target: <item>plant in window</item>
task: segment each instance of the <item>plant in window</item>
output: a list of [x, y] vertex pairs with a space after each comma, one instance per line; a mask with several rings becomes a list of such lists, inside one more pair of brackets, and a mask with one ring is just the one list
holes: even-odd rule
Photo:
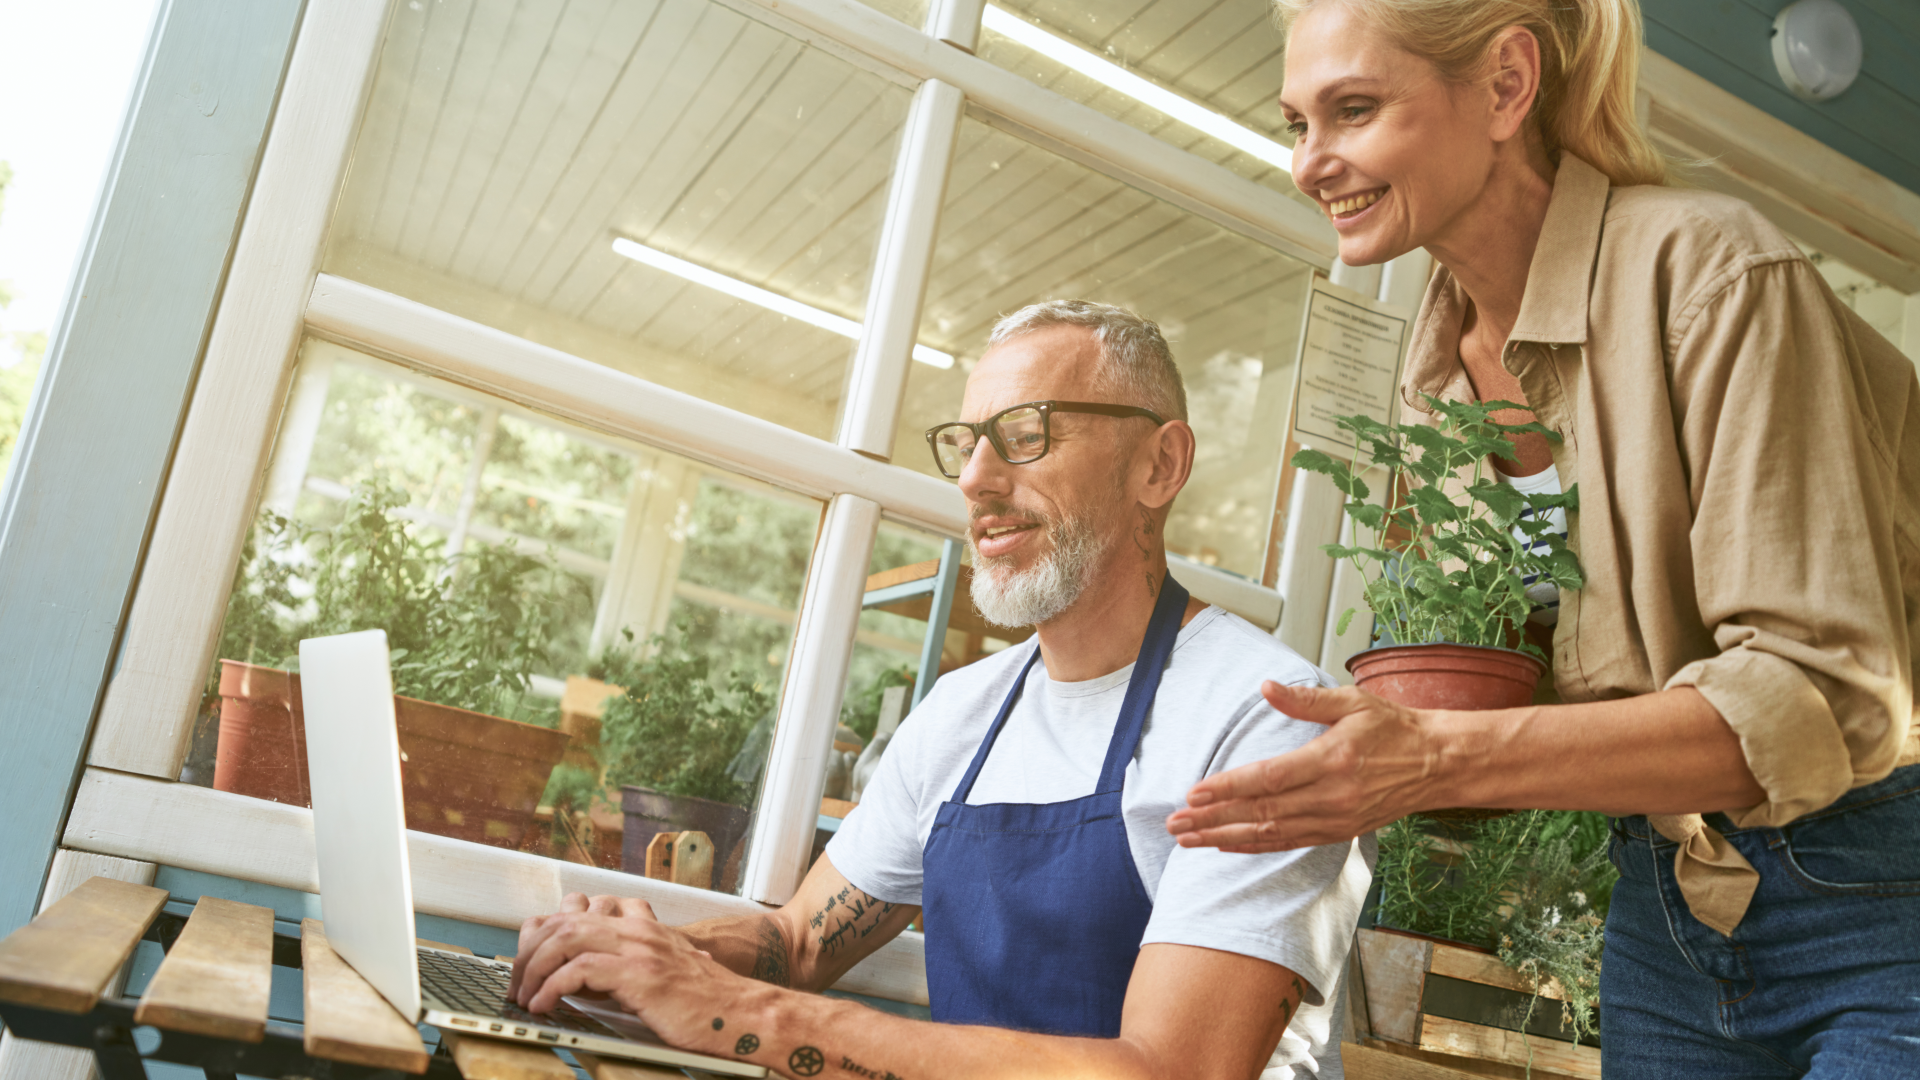
[[771, 734], [776, 695], [741, 665], [718, 673], [711, 659], [696, 647], [684, 615], [667, 633], [653, 636], [644, 650], [636, 649], [632, 631], [623, 631], [624, 643], [608, 648], [589, 670], [589, 676], [625, 689], [606, 700], [601, 719], [599, 752], [608, 788], [619, 787], [624, 821], [622, 864], [630, 872], [641, 872], [648, 843], [660, 831], [698, 830], [707, 833], [720, 862], [715, 869], [721, 890], [730, 889], [736, 875], [749, 817], [746, 807], [752, 793], [751, 773], [741, 770], [739, 760], [763, 761]]
[[552, 562], [482, 545], [449, 559], [441, 541], [421, 535], [399, 515], [407, 499], [389, 484], [369, 483], [355, 487], [338, 522], [326, 527], [305, 526], [273, 513], [263, 513], [235, 583], [220, 644], [220, 723], [214, 787], [278, 801], [308, 803], [296, 649], [301, 638], [378, 628], [386, 632], [390, 649], [410, 827], [502, 846], [517, 846], [567, 737], [549, 729], [556, 718], [552, 709], [529, 695], [531, 675], [550, 666], [547, 617], [542, 600], [558, 573]]

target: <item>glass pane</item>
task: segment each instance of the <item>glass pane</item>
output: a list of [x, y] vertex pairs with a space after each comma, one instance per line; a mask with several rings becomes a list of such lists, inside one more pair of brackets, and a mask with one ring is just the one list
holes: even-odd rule
[[975, 120], [962, 125], [921, 326], [921, 340], [961, 358], [950, 371], [912, 364], [905, 407], [895, 442], [895, 462], [939, 476], [921, 432], [937, 423], [958, 419], [965, 380], [996, 317], [1040, 300], [1078, 298], [1125, 306], [1161, 325], [1183, 374], [1199, 445], [1193, 478], [1176, 503], [1167, 530], [1169, 551], [1257, 580], [1268, 540], [1310, 266]]
[[388, 632], [400, 708], [398, 712], [409, 828], [640, 874], [648, 840], [661, 829], [700, 829], [717, 845], [713, 888], [734, 889], [760, 782], [821, 503], [638, 444], [601, 435], [450, 384], [428, 379], [327, 341], [305, 341], [254, 531], [241, 562], [184, 780], [252, 796], [304, 804], [308, 797], [295, 681], [300, 638], [376, 627]]
[[817, 436], [830, 438], [862, 313], [908, 91], [707, 0], [658, 0], [582, 5], [556, 0], [474, 0], [397, 6], [324, 261], [330, 271]]
[[[1283, 80], [1283, 38], [1274, 26], [1267, 0], [1232, 0], [1201, 6], [1154, 0], [1007, 0], [988, 5], [978, 55], [1038, 84], [1317, 209], [1295, 186], [1285, 166], [1286, 152], [1294, 141], [1277, 102]], [[1104, 74], [1103, 60], [1214, 115], [1205, 124], [1224, 122], [1255, 138], [1195, 125], [1192, 117], [1178, 118]]]

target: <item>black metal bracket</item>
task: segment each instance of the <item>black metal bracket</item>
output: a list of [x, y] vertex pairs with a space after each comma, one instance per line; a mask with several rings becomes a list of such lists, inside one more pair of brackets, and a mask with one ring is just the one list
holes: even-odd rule
[[431, 1080], [461, 1080], [453, 1060], [440, 1054], [430, 1057], [427, 1070], [422, 1075], [314, 1058], [305, 1052], [301, 1028], [269, 1021], [263, 1041], [258, 1043], [146, 1028], [160, 1038], [157, 1046], [143, 1053], [136, 1044], [134, 1012], [138, 1002], [127, 998], [104, 998], [85, 1014], [60, 1013], [16, 1004], [0, 1004], [0, 1017], [13, 1037], [78, 1047], [94, 1052], [104, 1080], [146, 1080], [145, 1059], [201, 1068], [211, 1080], [226, 1080], [240, 1073], [279, 1080], [408, 1080], [416, 1075]]

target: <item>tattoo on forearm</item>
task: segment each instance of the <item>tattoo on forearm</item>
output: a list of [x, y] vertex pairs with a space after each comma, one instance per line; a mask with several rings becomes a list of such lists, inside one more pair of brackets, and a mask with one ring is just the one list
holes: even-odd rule
[[756, 1052], [760, 1046], [760, 1041], [755, 1034], [749, 1033], [740, 1037], [735, 1044], [734, 1053], [740, 1057], [746, 1057]]
[[[815, 930], [821, 931], [818, 941], [823, 953], [835, 955], [853, 941], [865, 938], [876, 930], [896, 905], [878, 899], [850, 885], [828, 898], [825, 906], [808, 920]], [[829, 922], [833, 923], [832, 929], [826, 929]]]
[[711, 1022], [712, 1029], [716, 1031], [723, 1029], [725, 1025], [724, 1019], [716, 1016]]
[[796, 1075], [808, 1077], [816, 1075], [823, 1070], [825, 1062], [824, 1056], [820, 1050], [810, 1045], [800, 1047], [793, 1051], [788, 1060], [788, 1069]]
[[857, 1076], [866, 1077], [872, 1080], [904, 1080], [904, 1078], [889, 1070], [870, 1068], [859, 1064], [843, 1055], [840, 1065], [841, 1070]]
[[791, 987], [789, 963], [790, 951], [787, 940], [775, 922], [770, 918], [764, 918], [759, 928], [759, 946], [750, 975], [754, 978], [781, 987]]

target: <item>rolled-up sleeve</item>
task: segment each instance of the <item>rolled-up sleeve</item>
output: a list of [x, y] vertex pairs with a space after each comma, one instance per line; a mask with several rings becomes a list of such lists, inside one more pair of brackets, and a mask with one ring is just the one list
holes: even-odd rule
[[1701, 622], [1711, 630], [1718, 654], [1685, 665], [1666, 682], [1667, 688], [1694, 686], [1735, 730], [1767, 801], [1732, 815], [1740, 827], [1782, 825], [1893, 769], [1907, 736], [1913, 698], [1906, 610], [1896, 527], [1901, 495], [1889, 433], [1881, 429], [1871, 381], [1817, 272], [1802, 259], [1775, 259], [1734, 267], [1699, 290], [1668, 324], [1676, 430], [1691, 486], [1693, 575]]

